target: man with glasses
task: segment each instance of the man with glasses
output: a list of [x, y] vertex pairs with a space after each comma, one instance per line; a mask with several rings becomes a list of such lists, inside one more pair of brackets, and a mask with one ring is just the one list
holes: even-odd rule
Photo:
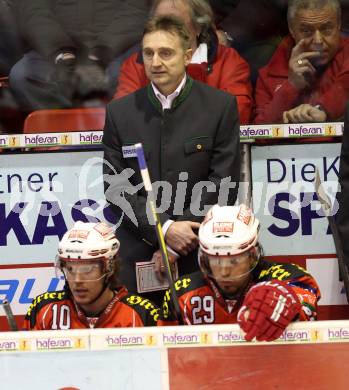
[[156, 325], [160, 310], [150, 301], [133, 294], [129, 294], [125, 288], [116, 286], [116, 281], [118, 274], [118, 263], [117, 258], [120, 246], [119, 242], [115, 236], [111, 227], [104, 223], [85, 223], [79, 221], [69, 230], [65, 234], [59, 244], [56, 265], [57, 272], [64, 275], [66, 282], [65, 288], [61, 291], [47, 292], [35, 298], [29, 308], [25, 319], [23, 328], [27, 330], [61, 330], [85, 328], [102, 328], [152, 326]]
[[341, 120], [344, 114], [345, 103], [349, 98], [349, 38], [341, 37], [341, 8], [338, 0], [290, 0], [288, 7], [288, 23], [290, 34], [281, 43], [268, 64], [260, 70], [256, 88], [256, 123], [291, 123], [333, 121]]

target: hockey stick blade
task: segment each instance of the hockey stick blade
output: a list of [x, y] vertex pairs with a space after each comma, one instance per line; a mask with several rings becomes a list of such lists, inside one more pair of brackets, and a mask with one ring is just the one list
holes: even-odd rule
[[10, 304], [7, 300], [3, 300], [2, 305], [9, 325], [9, 329], [12, 331], [18, 331], [18, 329], [12, 310]]
[[349, 277], [348, 268], [345, 259], [341, 241], [339, 235], [338, 229], [334, 218], [332, 212], [331, 202], [322, 185], [318, 169], [316, 169], [315, 186], [315, 190], [319, 200], [322, 208], [328, 220], [331, 229], [338, 261], [339, 272], [341, 280], [343, 280], [347, 301], [349, 304]]
[[164, 237], [160, 220], [157, 214], [156, 209], [155, 199], [148, 169], [147, 164], [145, 159], [143, 147], [141, 143], [135, 144], [138, 163], [140, 170], [145, 189], [148, 195], [148, 199], [151, 212], [155, 225], [154, 225], [160, 250], [161, 250], [163, 261], [165, 266], [166, 274], [169, 286], [171, 292], [171, 296], [177, 318], [177, 320], [183, 323], [180, 308], [174, 283], [171, 271], [171, 267], [169, 261], [168, 254]]

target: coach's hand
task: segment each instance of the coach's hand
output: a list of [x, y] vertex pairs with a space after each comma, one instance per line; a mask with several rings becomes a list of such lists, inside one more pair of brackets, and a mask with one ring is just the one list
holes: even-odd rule
[[249, 290], [238, 313], [238, 322], [242, 330], [246, 333], [244, 337], [248, 342], [255, 338], [259, 341], [272, 341], [278, 339], [289, 324], [293, 320], [300, 311], [302, 306], [296, 294], [290, 286], [283, 282], [273, 280], [271, 281], [258, 283]]
[[[164, 264], [161, 250], [160, 249], [156, 251], [155, 251], [153, 255], [151, 261], [155, 262], [155, 270], [156, 276], [161, 282], [163, 279], [163, 275], [166, 274], [166, 268]], [[172, 275], [175, 265], [176, 261], [178, 257], [174, 254], [168, 251], [168, 257], [171, 268]]]
[[171, 224], [166, 233], [165, 238], [166, 243], [176, 252], [183, 256], [188, 255], [191, 251], [195, 250], [198, 245], [198, 236], [193, 230], [199, 229], [200, 223], [189, 221], [176, 221]]

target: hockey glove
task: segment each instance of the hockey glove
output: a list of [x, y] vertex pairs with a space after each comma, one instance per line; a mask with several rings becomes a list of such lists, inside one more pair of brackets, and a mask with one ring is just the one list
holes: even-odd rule
[[301, 310], [301, 303], [292, 288], [283, 282], [273, 280], [271, 281], [258, 283], [249, 290], [238, 313], [238, 322], [242, 330], [246, 333], [244, 337], [248, 342], [255, 338], [259, 341], [272, 341], [278, 339], [289, 324]]

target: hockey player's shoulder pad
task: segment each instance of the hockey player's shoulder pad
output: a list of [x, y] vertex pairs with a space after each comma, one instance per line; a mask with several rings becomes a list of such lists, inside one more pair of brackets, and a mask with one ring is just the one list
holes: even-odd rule
[[61, 301], [67, 298], [67, 292], [66, 290], [62, 290], [60, 291], [50, 292], [46, 292], [37, 296], [38, 297], [34, 298], [30, 306], [29, 307], [25, 317], [26, 320], [30, 321], [30, 324], [32, 328], [35, 326], [36, 318], [37, 315], [43, 307], [51, 303]]
[[257, 272], [256, 277], [258, 282], [274, 280], [283, 281], [291, 280], [300, 278], [304, 276], [309, 276], [308, 272], [304, 269], [298, 265], [290, 263], [273, 263], [263, 260], [259, 265], [256, 270]]
[[179, 297], [191, 291], [195, 290], [204, 286], [206, 286], [207, 283], [205, 278], [202, 272], [201, 271], [197, 271], [197, 272], [185, 275], [181, 277], [181, 278], [174, 282], [175, 289], [177, 293], [178, 298]]
[[124, 296], [121, 300], [121, 302], [127, 305], [137, 312], [143, 322], [144, 326], [156, 326], [159, 318], [160, 312], [160, 308], [154, 303], [148, 299], [132, 293], [128, 293], [128, 294]]

